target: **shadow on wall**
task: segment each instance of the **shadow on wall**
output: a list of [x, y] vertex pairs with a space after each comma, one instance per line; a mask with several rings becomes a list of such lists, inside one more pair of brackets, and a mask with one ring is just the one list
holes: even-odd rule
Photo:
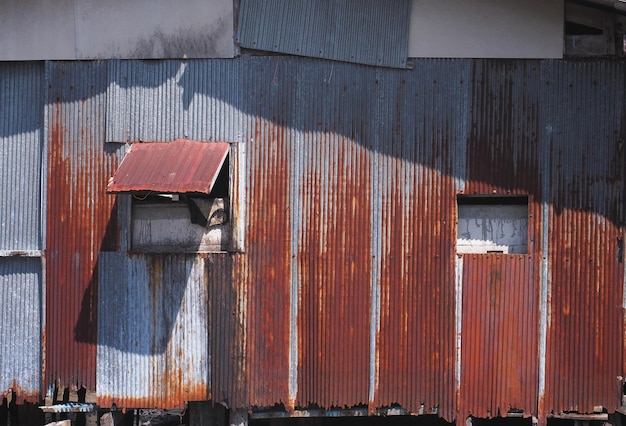
[[553, 205], [557, 214], [568, 209], [598, 214], [618, 225], [622, 223], [624, 140], [626, 133], [624, 114], [624, 64], [613, 60], [562, 61], [430, 59], [414, 60], [414, 70], [387, 69], [338, 62], [281, 56], [245, 57], [228, 60], [161, 61], [114, 61], [109, 64], [107, 135], [108, 140], [170, 140], [181, 137], [199, 140], [253, 141], [266, 136], [255, 129], [259, 122], [288, 131], [286, 142], [295, 147], [305, 135], [321, 147], [337, 143], [337, 135], [382, 155], [428, 168], [463, 182], [478, 182], [502, 192], [515, 191], [532, 195], [534, 200], [547, 202]]

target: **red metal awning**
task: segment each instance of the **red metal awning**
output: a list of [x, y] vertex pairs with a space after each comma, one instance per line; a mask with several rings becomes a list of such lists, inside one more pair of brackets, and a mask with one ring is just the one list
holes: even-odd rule
[[155, 142], [133, 143], [130, 150], [109, 182], [107, 188], [107, 193], [114, 193], [144, 191], [150, 191], [162, 193], [180, 193], [195, 192], [209, 194], [212, 188], [229, 151], [229, 144], [225, 142], [202, 142], [179, 139], [171, 142]]

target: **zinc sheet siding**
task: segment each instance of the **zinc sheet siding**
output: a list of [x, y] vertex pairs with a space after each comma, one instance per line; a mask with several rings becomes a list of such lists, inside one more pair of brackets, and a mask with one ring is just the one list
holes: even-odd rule
[[44, 90], [43, 85], [44, 71], [42, 63], [5, 63], [0, 66], [0, 184], [0, 223], [2, 230], [0, 234], [0, 252], [34, 252], [42, 250], [41, 229], [41, 184]]
[[[40, 259], [0, 259], [0, 302], [34, 321], [22, 332], [40, 337], [41, 312], [46, 302], [44, 387], [80, 385], [97, 390], [102, 405], [180, 406], [189, 399], [227, 400], [232, 407], [310, 406], [387, 406], [398, 403], [413, 412], [436, 409], [446, 419], [503, 414], [509, 407], [540, 416], [571, 409], [589, 413], [598, 404], [614, 410], [620, 399], [616, 376], [623, 374], [623, 267], [618, 240], [623, 240], [624, 152], [620, 143], [623, 136], [624, 64], [605, 60], [575, 61], [417, 60], [414, 70], [394, 70], [300, 58], [246, 57], [230, 60], [45, 63], [45, 175], [39, 178], [28, 164], [29, 185], [46, 178], [46, 300], [41, 300], [43, 277], [37, 275]], [[122, 251], [127, 231], [117, 220], [121, 197], [105, 194], [105, 185], [121, 160], [125, 146], [104, 141], [170, 140], [188, 138], [245, 143], [245, 252], [195, 255], [131, 254]], [[528, 194], [529, 198], [528, 255], [456, 255], [456, 194]], [[14, 122], [2, 114], [2, 144], [25, 136], [35, 152], [36, 119]], [[33, 342], [24, 342], [29, 361], [6, 382], [26, 383], [24, 395], [37, 385], [33, 365], [39, 354]], [[4, 336], [1, 361], [14, 347]], [[38, 238], [17, 237], [37, 249]]]
[[0, 257], [0, 325], [0, 396], [4, 395], [8, 390], [12, 390], [19, 401], [27, 400], [32, 402], [40, 401], [42, 352], [41, 350], [42, 328], [42, 282], [41, 259], [35, 258]]
[[0, 276], [0, 396], [12, 389], [19, 402], [26, 400], [33, 402], [40, 401], [43, 323], [42, 312], [42, 263], [41, 259], [42, 241], [41, 235], [42, 211], [42, 160], [43, 144], [44, 68], [42, 63], [6, 63], [0, 65]]
[[600, 63], [553, 63], [551, 85], [546, 87], [547, 103], [554, 112], [550, 126], [550, 166], [551, 170], [549, 236], [550, 295], [552, 302], [549, 308], [550, 322], [547, 339], [545, 407], [556, 411], [567, 410], [591, 412], [594, 406], [602, 405], [612, 412], [620, 404], [621, 387], [616, 378], [624, 372], [623, 276], [624, 270], [623, 253], [618, 244], [623, 241], [624, 199], [624, 150], [622, 146], [624, 137], [624, 63], [607, 61]]
[[462, 194], [499, 195], [522, 194], [528, 196], [528, 255], [462, 255], [462, 310], [459, 416], [491, 417], [504, 414], [510, 409], [519, 409], [528, 415], [537, 413], [539, 333], [539, 271], [541, 258], [540, 243], [542, 224], [539, 149], [539, 116], [540, 112], [541, 68], [539, 62], [477, 61], [473, 63], [473, 75], [471, 92], [470, 131], [466, 151], [466, 172]]
[[464, 172], [457, 156], [464, 151], [466, 140], [466, 117], [455, 112], [466, 110], [468, 104], [470, 67], [467, 62], [439, 60], [420, 63], [418, 72], [411, 75], [401, 73], [381, 80], [381, 91], [387, 99], [380, 107], [377, 133], [379, 149], [376, 180], [379, 196], [375, 199], [379, 207], [375, 217], [380, 227], [380, 330], [376, 344], [376, 354], [378, 362], [374, 407], [389, 406], [396, 403], [413, 411], [435, 412], [447, 419], [455, 418], [456, 395], [455, 382], [455, 262], [454, 258], [456, 174]]
[[46, 382], [60, 387], [79, 386], [94, 391], [96, 377], [98, 252], [116, 247], [117, 229], [114, 198], [105, 192], [106, 183], [119, 162], [120, 145], [104, 145], [104, 130], [106, 79], [106, 64], [102, 62], [46, 62], [46, 71], [49, 103], [46, 108], [47, 189], [46, 276], [46, 327], [47, 331], [45, 377]]
[[239, 7], [239, 20], [237, 42], [244, 48], [284, 53], [315, 58], [322, 58], [377, 66], [403, 68], [407, 65], [408, 42], [411, 2], [407, 0], [397, 0], [391, 8], [375, 0], [348, 0], [340, 1], [332, 0], [291, 2], [287, 0], [275, 1], [243, 0]]
[[97, 382], [98, 388], [98, 404], [107, 406], [185, 408], [185, 401], [207, 400], [212, 398], [209, 392], [210, 375], [209, 324], [209, 286], [204, 259], [193, 255], [129, 255], [113, 252], [100, 254], [102, 277], [99, 285]]

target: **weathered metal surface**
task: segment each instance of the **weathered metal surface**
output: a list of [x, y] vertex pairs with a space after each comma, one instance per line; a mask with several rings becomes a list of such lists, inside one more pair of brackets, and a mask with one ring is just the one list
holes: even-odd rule
[[476, 61], [473, 71], [470, 118], [471, 129], [466, 150], [466, 171], [463, 194], [506, 195], [519, 194], [528, 196], [528, 250], [526, 255], [463, 255], [462, 284], [463, 288], [461, 341], [459, 418], [471, 415], [479, 417], [491, 417], [505, 414], [510, 409], [522, 410], [526, 415], [537, 414], [538, 365], [539, 283], [541, 214], [540, 210], [539, 115], [541, 111], [539, 100], [540, 63], [534, 62], [498, 62]]
[[215, 182], [228, 153], [229, 144], [222, 142], [205, 143], [201, 142], [181, 139], [177, 139], [170, 142], [134, 143], [116, 171], [112, 179], [107, 186], [107, 192], [112, 193], [140, 191], [150, 191], [168, 193], [180, 193], [193, 192], [209, 194]]
[[298, 189], [302, 199], [300, 211], [302, 222], [299, 238], [298, 269], [299, 291], [298, 339], [299, 351], [297, 406], [305, 407], [312, 403], [325, 407], [342, 407], [368, 403], [370, 330], [369, 329], [371, 293], [370, 288], [372, 269], [371, 241], [372, 211], [371, 187], [372, 183], [372, 165], [371, 152], [359, 144], [361, 135], [354, 135], [357, 140], [328, 132], [324, 134], [323, 130], [317, 134], [305, 135], [301, 148], [302, 162], [301, 166], [302, 186]]
[[461, 381], [459, 409], [459, 417], [463, 418], [470, 414], [477, 417], [505, 416], [510, 409], [525, 411], [526, 415], [536, 414], [538, 362], [537, 357], [538, 277], [535, 256], [527, 255], [469, 254], [463, 256], [463, 315], [461, 365]]
[[[233, 60], [46, 64], [47, 99], [45, 141], [47, 145], [46, 359], [43, 385], [96, 387], [100, 404], [179, 406], [186, 400], [207, 398], [237, 407], [271, 407], [279, 403], [295, 409], [368, 406], [370, 411], [397, 403], [411, 413], [435, 411], [447, 419], [504, 414], [510, 407], [544, 418], [550, 413], [574, 409], [588, 413], [596, 404], [612, 409], [620, 402], [617, 378], [624, 369], [622, 227], [624, 186], [623, 113], [623, 63], [598, 60], [584, 62], [419, 60], [412, 72], [285, 57], [244, 57]], [[123, 197], [105, 194], [105, 184], [116, 168], [123, 147], [104, 143], [106, 129], [124, 140], [171, 140], [185, 137], [238, 142], [236, 166], [232, 173], [238, 206], [246, 215], [234, 218], [245, 253], [206, 255], [127, 254], [115, 201]], [[529, 209], [528, 255], [455, 255], [456, 194], [527, 194]], [[178, 326], [193, 331], [191, 341], [182, 338]], [[163, 391], [151, 385], [169, 382]], [[97, 291], [98, 281], [108, 290]]]
[[2, 228], [0, 235], [0, 251], [13, 252], [42, 250], [41, 234], [41, 179], [44, 95], [43, 86], [44, 71], [42, 64], [16, 63], [5, 63], [0, 66], [0, 224]]
[[123, 253], [102, 253], [99, 257], [98, 348], [97, 375], [98, 404], [102, 406], [139, 407], [184, 408], [186, 401], [211, 400], [209, 381], [211, 377], [209, 314], [209, 287], [215, 284], [208, 282], [204, 259], [193, 255], [134, 255], [130, 257]]
[[48, 88], [48, 104], [46, 110], [47, 180], [46, 315], [46, 332], [45, 385], [95, 390], [96, 369], [98, 253], [103, 250], [114, 250], [117, 245], [117, 229], [114, 198], [105, 191], [106, 183], [115, 170], [119, 161], [120, 145], [104, 145], [105, 92], [106, 88], [106, 64], [97, 62], [46, 63], [46, 77]]
[[13, 391], [19, 401], [27, 400], [34, 402], [40, 401], [41, 377], [41, 366], [42, 354], [41, 350], [42, 332], [42, 282], [41, 259], [37, 258], [0, 258], [0, 398], [8, 391]]
[[40, 400], [42, 347], [42, 262], [40, 257], [42, 248], [42, 192], [41, 188], [44, 90], [44, 69], [42, 64], [12, 63], [0, 65], [0, 275], [0, 397], [11, 390], [19, 402], [26, 400], [33, 402]]
[[[437, 413], [447, 419], [455, 418], [455, 289], [454, 285], [455, 191], [456, 155], [463, 150], [457, 147], [465, 142], [464, 116], [454, 113], [467, 107], [469, 64], [458, 61], [426, 61], [420, 64], [418, 75], [388, 76], [378, 84], [387, 98], [380, 112], [378, 133], [380, 154], [377, 163], [377, 175], [379, 210], [375, 216], [381, 228], [378, 238], [380, 247], [380, 331], [377, 346], [378, 371], [375, 407], [398, 404], [414, 413]], [[458, 103], [450, 103], [446, 99], [456, 99]]]
[[239, 8], [239, 16], [237, 41], [242, 47], [260, 50], [373, 65], [402, 68], [406, 67], [407, 61], [409, 26], [411, 2], [407, 0], [397, 0], [392, 7], [375, 0], [361, 1], [354, 0], [346, 1], [329, 0], [292, 2], [287, 0], [281, 1], [241, 1]]
[[550, 62], [550, 84], [545, 85], [545, 102], [554, 113], [544, 124], [550, 128], [550, 179], [549, 254], [550, 297], [546, 368], [545, 411], [552, 410], [556, 413], [572, 410], [590, 414], [595, 406], [604, 406], [611, 412], [620, 406], [621, 384], [616, 380], [624, 372], [624, 308], [623, 277], [624, 174], [625, 154], [623, 143], [625, 137], [624, 80], [625, 67], [622, 62], [603, 61], [598, 63], [584, 61], [567, 63]]
[[[289, 132], [282, 124], [259, 120], [255, 125], [248, 148], [250, 187], [262, 190], [249, 192], [248, 215], [249, 219], [246, 240], [247, 249], [245, 269], [246, 285], [248, 290], [247, 303], [247, 359], [249, 403], [253, 405], [270, 406], [279, 401], [289, 401], [289, 319], [291, 266], [290, 239], [294, 237], [290, 234], [290, 171], [291, 165]], [[261, 108], [267, 108], [266, 112], [278, 114], [281, 109], [276, 107], [276, 98], [260, 96]]]

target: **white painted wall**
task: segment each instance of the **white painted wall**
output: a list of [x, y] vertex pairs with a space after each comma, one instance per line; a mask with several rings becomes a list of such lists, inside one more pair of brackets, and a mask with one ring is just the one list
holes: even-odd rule
[[408, 52], [410, 57], [503, 58], [561, 58], [563, 53], [563, 42], [564, 0], [413, 0], [411, 15]]
[[0, 60], [88, 59], [126, 58], [149, 59], [162, 58], [233, 57], [235, 53], [234, 38], [233, 0], [54, 0], [0, 0]]

